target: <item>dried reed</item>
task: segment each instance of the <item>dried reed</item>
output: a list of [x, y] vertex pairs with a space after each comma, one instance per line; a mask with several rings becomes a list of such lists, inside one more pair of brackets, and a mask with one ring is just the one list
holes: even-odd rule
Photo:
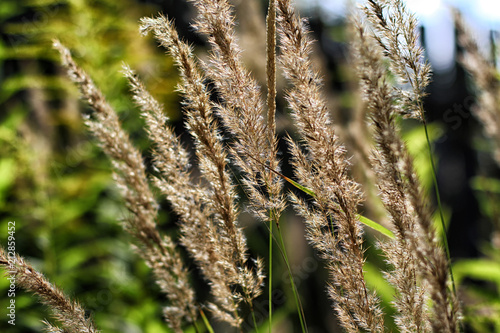
[[[0, 247], [0, 265], [4, 268], [6, 273], [10, 278], [14, 278], [16, 284], [27, 291], [32, 293], [40, 298], [40, 302], [48, 307], [52, 313], [53, 318], [61, 324], [65, 332], [70, 332], [95, 333], [99, 332], [95, 327], [91, 319], [86, 316], [85, 311], [77, 302], [70, 299], [58, 288], [53, 285], [39, 272], [28, 263], [21, 257], [17, 255], [14, 257], [8, 256], [4, 249]], [[46, 329], [52, 332], [61, 332], [62, 330], [45, 321]]]
[[127, 135], [122, 129], [116, 113], [106, 101], [87, 74], [77, 66], [71, 57], [70, 52], [56, 40], [53, 46], [61, 53], [62, 61], [68, 72], [69, 77], [77, 84], [82, 95], [94, 109], [94, 115], [86, 117], [85, 123], [98, 140], [101, 147], [110, 158], [113, 164], [115, 181], [120, 188], [130, 214], [123, 226], [135, 238], [138, 252], [148, 265], [152, 268], [157, 284], [167, 296], [171, 304], [164, 308], [166, 318], [173, 329], [180, 332], [183, 319], [193, 323], [196, 318], [196, 305], [194, 292], [189, 284], [188, 273], [182, 262], [180, 255], [175, 247], [175, 243], [167, 236], [161, 237], [156, 227], [157, 205], [148, 183], [144, 164], [140, 153], [132, 144]]
[[455, 25], [459, 42], [464, 49], [464, 53], [461, 62], [465, 68], [471, 75], [474, 82], [478, 89], [479, 95], [477, 105], [472, 108], [473, 112], [482, 123], [487, 136], [490, 137], [493, 143], [493, 155], [497, 164], [500, 166], [500, 89], [497, 70], [492, 62], [487, 59], [480, 51], [476, 41], [458, 11], [454, 11]]
[[[423, 60], [423, 51], [418, 45], [417, 25], [416, 20], [399, 0], [383, 1], [370, 0], [364, 8], [365, 20], [354, 18], [355, 32], [355, 50], [359, 75], [362, 81], [363, 92], [375, 130], [374, 137], [376, 145], [372, 158], [374, 167], [378, 177], [378, 184], [383, 202], [395, 228], [396, 238], [393, 244], [381, 244], [389, 262], [395, 269], [387, 274], [388, 279], [397, 289], [395, 305], [399, 313], [397, 324], [401, 331], [426, 332], [431, 324], [433, 332], [458, 332], [458, 308], [455, 296], [449, 288], [448, 263], [443, 247], [439, 244], [437, 234], [433, 227], [430, 210], [415, 172], [412, 160], [400, 135], [396, 120], [398, 115], [413, 117], [425, 121], [422, 100], [425, 94], [424, 90], [430, 79], [430, 67]], [[398, 80], [400, 84], [409, 84], [409, 91], [391, 84], [387, 72], [388, 68]], [[430, 289], [428, 296], [432, 300], [434, 311], [430, 317], [426, 310], [426, 288]], [[384, 65], [389, 62], [389, 68]]]

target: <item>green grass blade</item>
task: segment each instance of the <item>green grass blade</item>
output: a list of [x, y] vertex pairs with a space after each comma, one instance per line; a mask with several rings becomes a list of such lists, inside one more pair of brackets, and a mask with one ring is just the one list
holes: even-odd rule
[[[365, 225], [379, 232], [392, 239], [396, 238], [395, 237], [394, 233], [388, 229], [377, 223], [368, 218], [361, 215], [358, 215], [359, 221]], [[298, 189], [309, 195], [316, 198], [316, 194], [311, 190], [290, 179], [287, 177], [282, 175], [283, 178], [288, 182]]]
[[214, 333], [214, 331], [209, 322], [208, 319], [203, 311], [204, 310], [200, 310], [200, 314], [205, 325], [209, 333]]
[[306, 187], [303, 186], [289, 178], [283, 175], [281, 175], [281, 177], [298, 189], [309, 195], [313, 197], [316, 197], [316, 194], [311, 190]]
[[379, 232], [392, 239], [396, 238], [395, 237], [394, 233], [388, 229], [379, 224], [380, 223], [375, 222], [368, 218], [362, 215], [358, 215], [358, 218], [360, 222], [373, 229]]

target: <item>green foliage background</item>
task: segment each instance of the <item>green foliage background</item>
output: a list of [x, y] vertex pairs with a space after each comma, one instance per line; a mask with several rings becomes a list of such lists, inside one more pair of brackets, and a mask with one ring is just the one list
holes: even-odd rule
[[[27, 1], [5, 0], [0, 3], [0, 21], [3, 40], [0, 45], [0, 67], [6, 70], [0, 74], [0, 122], [0, 244], [6, 244], [8, 221], [16, 221], [16, 251], [25, 257], [51, 281], [76, 298], [91, 312], [100, 328], [107, 332], [167, 332], [162, 320], [159, 294], [144, 264], [136, 259], [118, 222], [126, 215], [111, 178], [109, 162], [96, 146], [82, 124], [80, 112], [81, 106], [76, 89], [60, 74], [58, 54], [52, 50], [51, 39], [57, 38], [70, 47], [78, 61], [91, 75], [115, 108], [138, 145], [147, 150], [147, 142], [141, 130], [142, 124], [130, 100], [126, 99], [128, 88], [120, 73], [122, 61], [136, 68], [175, 119], [178, 115], [174, 85], [176, 81], [175, 71], [171, 71], [171, 63], [151, 41], [140, 37], [137, 22], [141, 16], [155, 14], [159, 9], [129, 1], [51, 1], [43, 0]], [[8, 280], [1, 278], [0, 283], [1, 332], [40, 332], [43, 326], [40, 320], [51, 317], [34, 297], [20, 290], [16, 292], [16, 326], [7, 325], [6, 315]]]

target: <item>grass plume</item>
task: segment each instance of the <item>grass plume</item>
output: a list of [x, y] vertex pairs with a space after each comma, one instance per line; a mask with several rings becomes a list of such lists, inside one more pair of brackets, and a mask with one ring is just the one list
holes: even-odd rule
[[455, 26], [459, 42], [464, 49], [464, 54], [460, 60], [464, 67], [470, 74], [474, 83], [478, 90], [478, 103], [472, 110], [483, 125], [486, 135], [491, 138], [493, 145], [493, 155], [497, 164], [500, 166], [500, 99], [499, 95], [500, 89], [497, 70], [492, 62], [485, 57], [480, 51], [476, 41], [460, 13], [455, 10], [454, 12]]
[[[376, 146], [373, 152], [372, 162], [378, 177], [378, 185], [382, 199], [396, 231], [395, 244], [381, 244], [394, 271], [388, 273], [388, 280], [395, 286], [398, 293], [396, 297], [396, 308], [401, 315], [396, 320], [401, 331], [427, 331], [427, 324], [432, 326], [433, 331], [446, 332], [455, 332], [459, 331], [458, 318], [458, 307], [455, 295], [449, 288], [448, 261], [442, 246], [433, 227], [429, 205], [425, 201], [419, 180], [414, 169], [413, 162], [400, 135], [396, 121], [397, 115], [409, 115], [425, 122], [422, 105], [425, 87], [429, 81], [429, 65], [422, 61], [423, 50], [417, 45], [416, 22], [415, 18], [407, 12], [403, 4], [397, 0], [385, 2], [371, 1], [364, 7], [365, 21], [359, 17], [354, 19], [355, 41], [354, 47], [357, 58], [357, 67], [362, 83], [363, 94], [370, 112], [370, 117], [375, 129], [374, 137]], [[390, 62], [389, 70], [404, 84], [410, 83], [409, 92], [391, 84], [384, 64], [386, 59]], [[434, 313], [429, 318], [426, 309], [426, 293], [425, 288], [429, 288], [429, 296], [433, 303]], [[422, 279], [427, 280], [427, 285], [422, 284]]]
[[44, 322], [46, 328], [49, 332], [94, 333], [99, 332], [94, 325], [92, 319], [87, 317], [84, 310], [78, 302], [72, 300], [67, 296], [58, 288], [49, 282], [44, 276], [17, 254], [13, 257], [7, 254], [5, 250], [0, 247], [0, 264], [5, 270], [9, 277], [14, 279], [17, 286], [39, 297], [40, 302], [45, 305], [51, 310], [53, 318], [61, 324], [63, 329], [54, 326], [46, 321]]
[[60, 52], [63, 64], [68, 72], [68, 76], [76, 83], [83, 97], [94, 110], [94, 115], [86, 117], [85, 121], [90, 130], [98, 140], [100, 145], [113, 164], [115, 181], [120, 188], [130, 214], [123, 226], [136, 240], [137, 251], [153, 271], [157, 283], [161, 289], [167, 296], [171, 304], [164, 308], [166, 320], [175, 331], [181, 331], [181, 324], [185, 319], [189, 322], [195, 322], [197, 312], [194, 292], [190, 285], [186, 270], [174, 242], [167, 236], [161, 237], [156, 227], [157, 205], [148, 183], [144, 164], [140, 153], [129, 140], [128, 136], [122, 129], [116, 113], [108, 103], [87, 74], [75, 64], [69, 51], [56, 40], [53, 46]]

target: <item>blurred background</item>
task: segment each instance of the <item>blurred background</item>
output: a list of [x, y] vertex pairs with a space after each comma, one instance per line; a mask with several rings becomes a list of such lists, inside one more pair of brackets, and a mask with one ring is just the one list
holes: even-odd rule
[[[162, 102], [177, 132], [189, 147], [191, 138], [184, 131], [179, 97], [176, 93], [177, 73], [171, 61], [151, 38], [141, 37], [138, 31], [138, 18], [162, 12], [175, 19], [180, 35], [194, 45], [201, 59], [207, 54], [206, 45], [190, 26], [195, 14], [191, 6], [180, 0], [1, 0], [0, 5], [0, 244], [6, 246], [8, 221], [16, 221], [16, 250], [68, 294], [77, 298], [95, 319], [97, 326], [104, 332], [169, 332], [162, 321], [161, 308], [165, 303], [147, 268], [130, 249], [130, 238], [121, 230], [120, 221], [127, 215], [123, 203], [111, 179], [110, 164], [81, 123], [81, 113], [89, 113], [88, 107], [79, 100], [77, 91], [63, 75], [57, 54], [51, 48], [52, 39], [57, 38], [70, 48], [77, 62], [89, 72], [119, 114], [131, 137], [149, 162], [149, 143], [138, 112], [128, 95], [128, 88], [119, 71], [124, 61], [137, 71], [153, 95]], [[460, 9], [484, 52], [494, 64], [498, 63], [497, 43], [500, 20], [500, 2], [492, 0], [470, 1], [413, 0], [407, 2], [421, 22], [422, 42], [433, 68], [433, 79], [425, 105], [438, 165], [438, 177], [448, 228], [448, 238], [468, 332], [500, 332], [500, 171], [491, 157], [491, 145], [471, 112], [478, 92], [458, 61], [462, 51], [456, 40], [450, 6]], [[356, 97], [356, 80], [350, 64], [345, 16], [350, 5], [347, 1], [296, 0], [303, 16], [307, 16], [316, 43], [314, 61], [325, 77], [325, 88], [339, 132], [354, 156], [353, 174], [364, 185], [370, 178], [358, 156], [350, 131], [363, 113]], [[302, 222], [289, 210], [282, 223], [290, 251], [289, 256], [303, 302], [310, 332], [340, 332], [325, 292], [327, 276], [320, 261], [304, 240]], [[265, 80], [265, 1], [234, 0], [244, 59], [260, 83]], [[7, 324], [6, 314], [8, 281], [0, 278], [0, 332], [40, 332], [49, 313], [30, 294], [17, 290], [16, 295], [16, 327]], [[275, 332], [298, 332], [300, 328], [286, 274], [278, 274], [274, 286]], [[386, 308], [390, 327], [392, 289], [383, 281], [381, 271], [387, 269], [376, 248], [374, 236], [368, 233], [366, 275], [369, 285], [378, 291]], [[414, 155], [423, 182], [432, 196], [432, 181], [422, 128], [418, 123], [404, 121], [402, 125], [410, 150]], [[253, 256], [267, 257], [267, 229], [245, 212], [243, 220]], [[176, 237], [175, 216], [171, 215], [168, 203], [158, 197], [161, 206], [160, 229]], [[375, 189], [367, 184], [365, 213], [374, 218], [383, 218]], [[280, 94], [278, 124], [280, 134], [293, 133], [283, 98]], [[207, 297], [206, 286], [192, 267], [201, 301]], [[267, 315], [267, 295], [255, 304], [263, 322]], [[274, 269], [283, 273], [283, 264], [277, 254]], [[284, 143], [281, 148], [285, 165], [288, 159]], [[291, 177], [292, 171], [285, 166], [284, 173]], [[214, 325], [217, 332], [228, 329]]]

